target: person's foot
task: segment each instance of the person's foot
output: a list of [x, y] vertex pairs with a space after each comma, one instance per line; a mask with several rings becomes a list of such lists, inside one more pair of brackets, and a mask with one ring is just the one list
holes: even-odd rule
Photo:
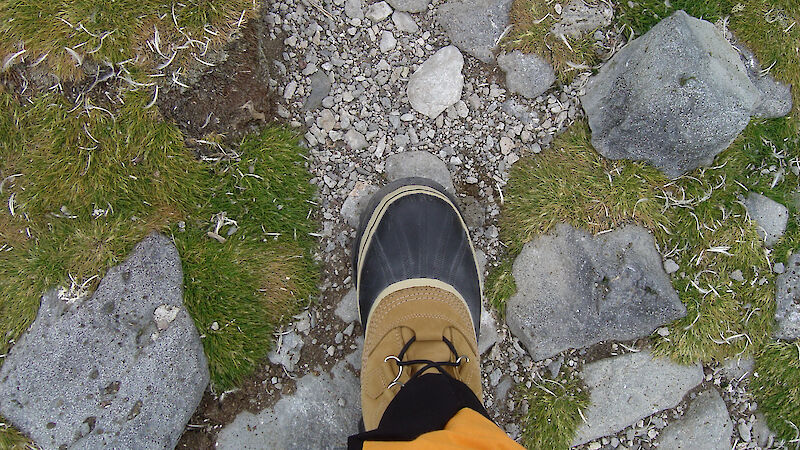
[[366, 431], [375, 429], [388, 405], [405, 382], [424, 373], [444, 373], [463, 382], [482, 400], [482, 393], [477, 342], [481, 309], [481, 281], [477, 262], [466, 224], [453, 198], [439, 184], [425, 178], [407, 178], [393, 182], [375, 194], [363, 214], [353, 250], [353, 266], [359, 312], [365, 335], [361, 375], [361, 395], [363, 420]]

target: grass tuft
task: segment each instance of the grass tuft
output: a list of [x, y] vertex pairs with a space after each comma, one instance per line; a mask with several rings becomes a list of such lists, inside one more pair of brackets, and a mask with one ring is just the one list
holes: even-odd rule
[[800, 342], [791, 343], [779, 341], [768, 344], [758, 356], [754, 372], [759, 375], [753, 378], [751, 385], [760, 407], [765, 413], [769, 427], [779, 438], [796, 444], [800, 436], [800, 378]]
[[512, 6], [510, 14], [512, 28], [508, 35], [503, 39], [502, 46], [507, 51], [519, 50], [525, 53], [534, 53], [544, 58], [551, 63], [560, 81], [568, 84], [575, 75], [581, 71], [596, 65], [600, 62], [595, 41], [593, 37], [593, 32], [586, 33], [579, 37], [567, 36], [563, 39], [550, 31], [557, 22], [555, 8], [556, 2], [549, 2], [545, 0], [515, 0]]
[[502, 319], [505, 314], [505, 304], [506, 300], [516, 293], [517, 289], [512, 271], [513, 267], [513, 259], [509, 258], [505, 258], [495, 267], [491, 268], [485, 283], [485, 295], [491, 304], [500, 314]]
[[11, 450], [36, 450], [37, 448], [33, 442], [23, 435], [20, 432], [4, 422], [4, 420], [0, 415], [0, 449]]
[[[275, 326], [308, 303], [315, 290], [316, 268], [311, 259], [313, 223], [307, 219], [314, 190], [304, 163], [304, 150], [297, 146], [297, 134], [277, 127], [267, 127], [261, 133], [245, 137], [238, 149], [241, 159], [211, 166], [196, 160], [184, 146], [182, 133], [143, 107], [149, 99], [137, 92], [128, 92], [122, 107], [110, 114], [97, 110], [71, 110], [71, 106], [58, 95], [42, 95], [29, 106], [20, 106], [6, 94], [0, 95], [0, 102], [7, 107], [0, 116], [0, 178], [10, 177], [2, 192], [3, 205], [14, 204], [0, 212], [0, 337], [0, 354], [5, 353], [17, 338], [34, 320], [43, 291], [56, 285], [82, 285], [91, 291], [108, 268], [121, 262], [137, 242], [153, 229], [172, 234], [183, 260], [185, 279], [185, 303], [202, 336], [215, 389], [229, 389], [242, 380], [269, 351]], [[213, 231], [222, 242], [208, 236]], [[217, 321], [218, 331], [210, 328]]]
[[522, 418], [522, 425], [523, 429], [522, 442], [527, 449], [538, 450], [565, 449], [569, 448], [582, 419], [580, 412], [589, 406], [589, 393], [576, 371], [564, 369], [555, 380], [542, 379], [529, 388], [520, 387], [522, 397], [528, 404], [528, 411]]
[[[0, 49], [0, 59], [4, 63], [21, 49], [26, 51], [15, 62], [23, 59], [30, 64], [43, 58], [58, 76], [70, 79], [80, 75], [86, 60], [102, 63], [118, 64], [126, 61], [152, 68], [169, 59], [178, 48], [187, 45], [170, 67], [174, 72], [181, 62], [192, 60], [189, 52], [206, 55], [206, 45], [215, 48], [228, 41], [238, 29], [240, 19], [247, 20], [256, 13], [252, 0], [192, 0], [175, 3], [162, 0], [123, 0], [109, 1], [77, 0], [10, 0], [0, 3]], [[156, 48], [156, 31], [159, 39]]]

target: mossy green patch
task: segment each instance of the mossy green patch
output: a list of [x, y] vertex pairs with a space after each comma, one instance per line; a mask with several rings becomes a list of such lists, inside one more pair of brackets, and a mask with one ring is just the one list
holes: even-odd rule
[[[10, 0], [0, 3], [0, 48], [4, 49], [0, 56], [5, 63], [11, 55], [26, 50], [16, 58], [25, 57], [30, 64], [42, 58], [52, 65], [54, 72], [60, 76], [71, 77], [80, 73], [80, 68], [85, 58], [114, 64], [126, 61], [134, 61], [145, 66], [155, 66], [170, 59], [179, 46], [204, 55], [209, 46], [217, 46], [227, 41], [240, 25], [240, 21], [250, 18], [256, 12], [252, 0], [194, 0], [179, 2], [170, 2], [162, 0], [127, 0], [105, 1], [81, 0]], [[177, 57], [177, 61], [191, 58], [185, 50]], [[171, 65], [174, 71], [179, 64]]]
[[522, 442], [526, 448], [534, 450], [566, 449], [570, 447], [578, 426], [581, 422], [581, 412], [589, 406], [589, 393], [575, 370], [564, 369], [555, 380], [544, 379], [534, 380], [530, 388], [520, 387], [521, 398], [528, 402], [528, 412], [521, 418], [523, 427]]
[[0, 178], [6, 179], [2, 192], [4, 208], [0, 216], [0, 354], [5, 353], [16, 338], [34, 320], [43, 291], [56, 285], [80, 285], [91, 290], [108, 268], [121, 262], [137, 242], [153, 229], [171, 234], [180, 252], [185, 274], [185, 303], [201, 334], [215, 388], [231, 389], [269, 352], [274, 327], [309, 302], [315, 289], [316, 269], [311, 257], [313, 222], [308, 219], [314, 190], [305, 166], [305, 151], [297, 145], [297, 134], [278, 127], [268, 127], [260, 133], [246, 137], [237, 148], [240, 158], [211, 165], [196, 160], [183, 144], [183, 136], [174, 126], [160, 121], [154, 109], [146, 109], [147, 97], [139, 92], [128, 92], [124, 104], [111, 112], [95, 109], [73, 109], [60, 95], [42, 95], [29, 106], [20, 106], [5, 93], [0, 98], [6, 108], [0, 118]]
[[20, 432], [4, 422], [4, 420], [0, 415], [0, 448], [7, 450], [32, 450], [37, 448], [30, 440], [20, 433]]
[[507, 51], [519, 50], [525, 53], [533, 53], [543, 57], [552, 64], [559, 79], [563, 82], [570, 82], [574, 75], [597, 64], [599, 59], [595, 42], [591, 32], [585, 34], [579, 37], [557, 35], [551, 31], [556, 23], [558, 15], [555, 10], [556, 2], [550, 2], [543, 0], [515, 0], [512, 6], [510, 16], [512, 28], [502, 42], [503, 48]]
[[754, 372], [759, 375], [752, 379], [751, 386], [760, 408], [765, 412], [769, 428], [776, 433], [778, 437], [789, 442], [797, 443], [800, 436], [800, 378], [800, 342], [774, 342], [767, 345], [760, 353], [757, 358]]

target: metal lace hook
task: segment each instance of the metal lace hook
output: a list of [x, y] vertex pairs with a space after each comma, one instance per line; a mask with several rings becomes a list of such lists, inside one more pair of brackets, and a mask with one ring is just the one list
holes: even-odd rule
[[468, 356], [464, 355], [458, 357], [455, 363], [459, 365], [460, 365], [462, 360], [463, 360], [467, 363], [471, 362], [470, 361]]
[[403, 371], [403, 366], [399, 364], [401, 362], [399, 358], [392, 355], [388, 355], [384, 360], [384, 362], [388, 362], [389, 360], [393, 360], [397, 363], [399, 370], [398, 374], [394, 379], [386, 388], [389, 389], [396, 385], [400, 385], [402, 388], [403, 383], [399, 381]]

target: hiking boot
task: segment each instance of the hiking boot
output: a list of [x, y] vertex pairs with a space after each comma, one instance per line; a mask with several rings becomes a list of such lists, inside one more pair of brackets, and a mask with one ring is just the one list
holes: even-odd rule
[[386, 408], [405, 383], [425, 373], [440, 373], [454, 378], [466, 384], [482, 403], [481, 382], [477, 342], [480, 322], [482, 285], [476, 257], [464, 219], [452, 196], [438, 183], [422, 178], [405, 178], [391, 183], [374, 195], [362, 216], [353, 251], [353, 264], [359, 313], [365, 333], [361, 373], [361, 401], [364, 426], [367, 431], [377, 428]]

